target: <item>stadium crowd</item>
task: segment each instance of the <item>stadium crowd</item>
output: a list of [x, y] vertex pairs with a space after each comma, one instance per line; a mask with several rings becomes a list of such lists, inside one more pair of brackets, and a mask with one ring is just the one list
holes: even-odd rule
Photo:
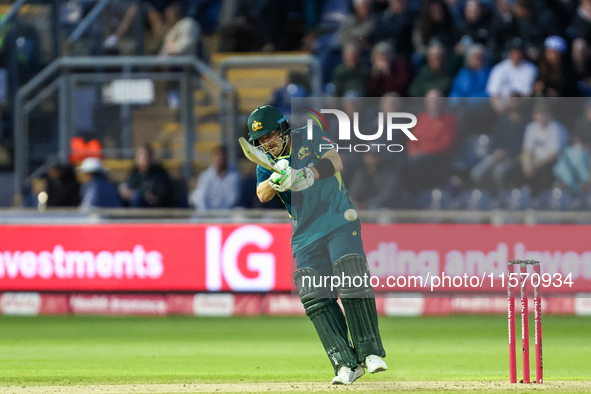
[[[421, 108], [414, 101], [420, 126], [413, 131], [419, 139], [393, 160], [371, 152], [350, 159], [344, 174], [352, 198], [360, 208], [426, 208], [591, 209], [590, 189], [591, 125], [591, 104], [584, 99], [591, 96], [591, 0], [194, 0], [176, 1], [154, 0], [145, 2], [141, 11], [134, 6], [118, 11], [116, 21], [101, 30], [101, 48], [111, 54], [118, 53], [119, 37], [129, 31], [129, 19], [142, 11], [146, 29], [160, 42], [153, 52], [165, 56], [194, 53], [208, 61], [199, 44], [201, 35], [219, 35], [221, 52], [262, 52], [305, 51], [313, 53], [322, 65], [324, 95], [340, 97], [354, 107], [358, 97], [377, 97], [385, 106], [405, 106], [407, 98], [420, 98]], [[136, 166], [128, 181], [119, 187], [117, 203], [129, 206], [181, 206], [189, 203], [199, 209], [257, 206], [246, 194], [252, 193], [254, 176], [241, 176], [226, 163], [225, 147], [218, 147], [212, 167], [201, 174], [194, 192], [174, 198], [174, 182], [155, 162], [142, 169], [136, 154]], [[305, 77], [294, 75], [286, 86], [277, 90], [269, 102], [288, 114], [290, 98], [307, 96], [310, 90]], [[209, 190], [228, 190], [223, 199], [210, 196]], [[143, 190], [145, 184], [160, 184], [161, 191]], [[103, 173], [100, 162], [93, 166], [91, 173]], [[82, 193], [106, 188], [85, 186]], [[93, 1], [70, 1], [87, 7]], [[148, 157], [153, 160], [150, 147], [142, 147]], [[85, 182], [100, 184], [94, 176]], [[96, 201], [82, 195], [80, 201]], [[152, 166], [159, 175], [150, 175]]]

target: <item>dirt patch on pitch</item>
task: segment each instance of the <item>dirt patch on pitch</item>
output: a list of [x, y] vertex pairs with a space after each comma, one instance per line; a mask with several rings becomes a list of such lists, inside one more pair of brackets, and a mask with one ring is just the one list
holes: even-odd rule
[[506, 382], [484, 381], [472, 381], [450, 382], [430, 381], [428, 382], [359, 382], [349, 386], [334, 386], [327, 383], [309, 382], [277, 383], [233, 383], [211, 384], [153, 384], [117, 385], [51, 386], [8, 386], [0, 387], [0, 394], [125, 394], [129, 393], [140, 394], [210, 393], [274, 393], [297, 392], [331, 393], [342, 392], [380, 393], [385, 392], [501, 392], [507, 391], [516, 392], [591, 392], [591, 381], [552, 381], [539, 385], [535, 384], [525, 385], [512, 385]]

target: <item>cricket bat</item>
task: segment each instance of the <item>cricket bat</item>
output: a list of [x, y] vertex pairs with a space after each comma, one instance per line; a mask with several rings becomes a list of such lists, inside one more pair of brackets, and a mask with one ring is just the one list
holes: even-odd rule
[[243, 137], [240, 137], [239, 140], [240, 146], [241, 146], [246, 158], [252, 162], [274, 172], [281, 173], [281, 171], [278, 167], [275, 161], [271, 159], [264, 153], [257, 149], [251, 144]]

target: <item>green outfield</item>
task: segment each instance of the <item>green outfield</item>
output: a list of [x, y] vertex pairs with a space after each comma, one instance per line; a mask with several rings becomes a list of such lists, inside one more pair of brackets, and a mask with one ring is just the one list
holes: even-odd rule
[[[295, 382], [330, 382], [332, 370], [311, 323], [303, 317], [206, 318], [192, 317], [98, 317], [62, 316], [18, 317], [0, 316], [0, 386], [102, 385], [107, 384], [228, 384], [269, 383], [268, 392], [281, 391], [274, 383]], [[380, 323], [390, 369], [386, 373], [362, 377], [359, 382], [377, 382], [367, 392], [390, 391], [378, 382], [409, 382], [408, 387], [423, 391], [433, 386], [427, 382], [473, 381], [488, 381], [499, 382], [508, 380], [507, 316], [491, 316], [469, 316], [402, 318], [381, 318]], [[544, 370], [549, 389], [553, 381], [587, 381], [573, 391], [591, 390], [591, 317], [544, 316], [543, 331]], [[411, 382], [426, 382], [424, 388], [412, 386]], [[532, 367], [534, 362], [532, 342]]]

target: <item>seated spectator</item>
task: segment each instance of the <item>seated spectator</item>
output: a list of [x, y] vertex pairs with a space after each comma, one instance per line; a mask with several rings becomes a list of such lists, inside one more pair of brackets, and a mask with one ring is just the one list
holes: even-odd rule
[[397, 200], [397, 194], [400, 190], [399, 171], [384, 163], [381, 159], [381, 154], [377, 152], [362, 153], [362, 162], [360, 166], [357, 166], [351, 180], [348, 184], [348, 191], [355, 206], [359, 209], [371, 209], [390, 208], [394, 207]]
[[195, 55], [197, 51], [197, 43], [199, 39], [199, 27], [196, 21], [190, 17], [183, 17], [181, 8], [179, 4], [173, 4], [165, 9], [165, 22], [170, 28], [165, 35], [163, 45], [158, 55], [163, 56]]
[[251, 14], [251, 6], [253, 2], [249, 1], [224, 0], [221, 7], [218, 24], [218, 29], [220, 33], [220, 37], [219, 52], [242, 52], [255, 51], [261, 49], [256, 28], [256, 24]]
[[371, 15], [371, 0], [353, 0], [353, 8], [354, 12], [345, 19], [339, 26], [337, 34], [340, 46], [344, 46], [348, 44], [352, 44], [367, 48], [369, 36], [373, 29], [374, 25], [374, 21]]
[[567, 187], [574, 195], [591, 190], [591, 178], [590, 174], [591, 166], [591, 145], [589, 137], [585, 140], [578, 136], [573, 138], [573, 144], [566, 147], [560, 155], [556, 163], [553, 168], [553, 173], [557, 180]]
[[[263, 51], [267, 52], [289, 50], [294, 50], [290, 46], [292, 40], [289, 33], [289, 24], [295, 21], [288, 19], [294, 12], [293, 5], [297, 10], [297, 2], [265, 0], [223, 0], [219, 15], [220, 44], [219, 52], [234, 52]], [[335, 16], [341, 18], [338, 10]]]
[[507, 188], [507, 178], [509, 174], [518, 164], [518, 155], [520, 154], [527, 121], [524, 115], [523, 106], [519, 98], [512, 98], [507, 112], [503, 114], [495, 126], [491, 136], [492, 142], [490, 151], [493, 152], [488, 155], [472, 169], [470, 175], [472, 180], [477, 187], [485, 189], [499, 193]]
[[485, 54], [485, 50], [484, 46], [479, 44], [471, 46], [467, 51], [466, 58], [466, 66], [460, 70], [453, 82], [451, 91], [449, 96], [457, 98], [472, 97], [487, 97], [486, 88], [490, 72], [490, 68], [486, 66]]
[[573, 41], [572, 46], [572, 61], [577, 80], [583, 80], [589, 78], [591, 74], [591, 48], [589, 44], [586, 40], [581, 38], [578, 38]]
[[302, 73], [291, 71], [288, 77], [288, 84], [275, 90], [269, 104], [279, 109], [283, 114], [291, 114], [291, 99], [297, 97], [307, 97], [310, 90], [309, 82], [307, 76]]
[[585, 103], [583, 117], [578, 120], [575, 124], [574, 129], [572, 135], [581, 139], [583, 143], [587, 143], [591, 144], [591, 100], [587, 100]]
[[490, 13], [479, 0], [467, 0], [464, 12], [465, 20], [465, 25], [462, 31], [462, 36], [469, 36], [475, 44], [487, 44], [491, 36], [490, 27], [491, 29], [491, 18]]
[[585, 39], [581, 38], [578, 38], [573, 41], [572, 48], [572, 62], [575, 74], [575, 78], [578, 80], [577, 85], [577, 93], [586, 97], [591, 97], [591, 48]]
[[510, 42], [519, 35], [517, 21], [512, 11], [511, 6], [512, 0], [496, 0], [496, 7], [493, 13], [491, 23], [490, 34], [491, 36], [488, 45], [492, 51], [493, 63], [496, 63], [501, 60], [501, 53], [503, 50], [506, 43]]
[[445, 0], [446, 4], [451, 15], [453, 19], [454, 25], [457, 29], [463, 29], [465, 24], [465, 18], [464, 13], [466, 5], [466, 0]]
[[534, 94], [538, 96], [555, 97], [568, 97], [577, 96], [575, 74], [569, 59], [566, 55], [566, 43], [564, 39], [558, 36], [549, 36], [545, 42], [545, 53], [540, 65], [538, 79], [534, 85]]
[[257, 181], [256, 174], [256, 167], [258, 166], [247, 159], [241, 159], [239, 162], [240, 172], [242, 176], [240, 183], [240, 190], [239, 192], [240, 198], [236, 206], [238, 207], [250, 209], [286, 209], [277, 194], [271, 201], [263, 203], [260, 201], [256, 194]]
[[394, 58], [391, 45], [385, 41], [374, 46], [371, 53], [371, 70], [368, 89], [366, 95], [369, 97], [382, 97], [385, 93], [392, 92], [398, 93], [401, 96], [406, 96], [411, 79], [411, 73], [410, 68], [406, 61], [400, 58]]
[[562, 124], [552, 118], [548, 108], [544, 103], [537, 103], [533, 109], [532, 115], [533, 121], [527, 125], [524, 136], [522, 151], [522, 172], [534, 195], [542, 191], [551, 187], [554, 181], [552, 169], [555, 164], [560, 153], [567, 142], [568, 138], [568, 132]]
[[213, 164], [207, 169], [200, 174], [196, 188], [192, 193], [190, 199], [191, 205], [195, 206], [198, 210], [219, 209], [229, 209], [237, 206], [240, 196], [240, 175], [236, 169], [228, 167], [227, 156], [227, 150], [225, 146], [219, 146], [213, 150]]
[[335, 87], [335, 96], [339, 97], [343, 96], [346, 91], [352, 90], [360, 92], [362, 96], [365, 94], [369, 73], [369, 68], [360, 62], [360, 55], [358, 46], [350, 44], [344, 47], [343, 52], [343, 62], [334, 69], [332, 82]]
[[374, 26], [369, 39], [374, 43], [384, 41], [390, 42], [396, 53], [405, 56], [410, 56], [413, 52], [412, 40], [413, 22], [413, 18], [411, 12], [408, 8], [407, 4], [408, 0], [387, 0], [387, 9], [382, 12], [377, 14], [374, 19]]
[[426, 0], [421, 2], [421, 10], [413, 34], [414, 51], [426, 55], [430, 48], [432, 42], [437, 41], [447, 50], [452, 49], [457, 40], [457, 31], [451, 14], [446, 3], [442, 0]]
[[120, 207], [121, 203], [117, 188], [109, 182], [106, 175], [100, 159], [96, 158], [86, 158], [79, 167], [78, 171], [83, 179], [83, 184], [80, 191], [81, 199], [81, 208], [86, 209], [100, 207]]
[[581, 38], [589, 42], [591, 41], [591, 0], [580, 0], [576, 13], [568, 29], [571, 37], [576, 39], [577, 38]]
[[107, 55], [119, 54], [118, 44], [121, 38], [125, 36], [138, 14], [138, 8], [135, 4], [130, 5], [122, 2], [110, 2], [100, 15], [99, 20], [102, 27], [104, 37], [108, 37], [103, 41], [103, 47]]
[[119, 192], [122, 199], [131, 207], [152, 207], [156, 208], [163, 207], [172, 207], [174, 200], [172, 184], [169, 176], [165, 169], [154, 160], [153, 151], [150, 145], [144, 145], [136, 149], [135, 160], [135, 165], [130, 174], [126, 182], [120, 185]]
[[537, 62], [540, 57], [541, 51], [545, 38], [552, 35], [563, 36], [565, 26], [562, 26], [559, 21], [555, 16], [553, 12], [543, 6], [543, 2], [536, 2], [536, 0], [517, 0], [514, 7], [514, 15], [516, 15], [519, 34], [524, 46], [528, 58], [533, 62]]
[[455, 117], [452, 113], [444, 111], [445, 100], [441, 91], [434, 89], [428, 92], [425, 99], [425, 111], [417, 116], [417, 125], [411, 129], [417, 140], [407, 142], [406, 147], [408, 158], [403, 173], [408, 190], [413, 193], [417, 193], [423, 190], [443, 186], [449, 174], [450, 158], [454, 145], [457, 133], [457, 122]]
[[559, 158], [557, 164], [553, 167], [553, 172], [557, 179], [570, 189], [574, 194], [585, 192], [591, 190], [591, 181], [590, 177], [591, 165], [591, 101], [585, 102], [583, 117], [576, 122], [572, 133], [573, 139], [573, 143], [571, 147], [567, 147]]
[[[164, 17], [164, 12], [168, 5], [168, 0], [148, 0], [142, 2], [144, 10], [142, 11], [146, 14], [148, 23], [152, 32], [152, 37], [156, 44], [160, 47], [166, 33], [166, 27]], [[148, 53], [153, 54], [158, 50], [157, 49], [153, 49]]]
[[533, 85], [538, 75], [538, 71], [537, 67], [528, 61], [524, 60], [521, 39], [517, 38], [508, 44], [508, 58], [494, 66], [491, 71], [488, 81], [486, 90], [491, 98], [491, 105], [497, 113], [503, 113], [507, 108], [509, 101], [505, 99], [512, 96], [531, 96], [533, 89]]
[[437, 43], [430, 46], [427, 57], [427, 64], [422, 67], [418, 75], [410, 85], [410, 96], [415, 97], [424, 97], [428, 91], [435, 89], [440, 90], [443, 94], [447, 94], [451, 86], [451, 78], [445, 69], [444, 63], [445, 59], [445, 48], [440, 44]]
[[80, 203], [80, 186], [77, 180], [73, 167], [69, 165], [58, 165], [53, 167], [48, 170], [45, 176], [47, 183], [46, 190], [48, 198], [47, 201], [47, 207], [77, 207]]

